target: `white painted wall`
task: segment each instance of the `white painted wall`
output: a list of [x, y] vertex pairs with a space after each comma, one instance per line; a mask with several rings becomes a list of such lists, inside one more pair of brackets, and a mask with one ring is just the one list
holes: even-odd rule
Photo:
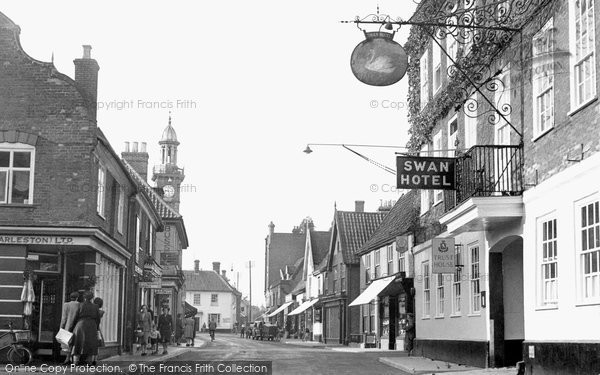
[[[580, 260], [577, 250], [580, 233], [577, 229], [579, 212], [575, 209], [579, 200], [600, 194], [600, 153], [596, 153], [590, 157], [570, 167], [524, 193], [524, 200], [526, 217], [524, 231], [524, 280], [525, 314], [525, 339], [529, 341], [577, 341], [592, 340], [596, 342], [600, 339], [600, 300], [594, 304], [585, 304], [581, 296], [580, 278], [576, 271]], [[539, 254], [538, 238], [536, 224], [539, 218], [552, 212], [557, 219], [558, 263], [558, 304], [551, 308], [541, 306]]]
[[[200, 328], [205, 322], [208, 327], [209, 319], [209, 314], [221, 314], [221, 321], [217, 328], [222, 329], [228, 329], [232, 328], [235, 321], [235, 296], [231, 293], [221, 292], [191, 291], [187, 290], [185, 297], [185, 301], [194, 307], [199, 310], [196, 316], [200, 318]], [[214, 306], [211, 303], [211, 294], [218, 294], [218, 305]], [[200, 304], [194, 304], [194, 294], [200, 293], [201, 297]]]
[[[480, 248], [480, 279], [481, 291], [489, 290], [487, 276], [488, 272], [487, 263], [488, 262], [486, 241], [483, 232], [469, 232], [455, 236], [456, 244], [463, 244], [463, 265], [464, 263], [461, 299], [461, 315], [452, 315], [452, 285], [453, 275], [444, 275], [444, 316], [436, 315], [437, 299], [436, 287], [437, 275], [431, 274], [430, 282], [431, 298], [431, 312], [429, 317], [423, 317], [423, 277], [421, 265], [423, 261], [429, 260], [431, 265], [431, 240], [414, 248], [414, 259], [415, 311], [416, 333], [417, 339], [460, 340], [481, 341], [489, 341], [488, 314], [487, 308], [481, 308], [481, 313], [475, 314], [470, 313], [470, 283], [467, 278], [469, 274], [468, 245], [479, 244]], [[443, 233], [439, 237], [449, 236]]]

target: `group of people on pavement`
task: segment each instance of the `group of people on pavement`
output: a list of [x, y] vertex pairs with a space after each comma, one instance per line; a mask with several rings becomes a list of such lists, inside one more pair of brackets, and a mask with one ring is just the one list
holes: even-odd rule
[[100, 323], [104, 313], [102, 309], [104, 301], [100, 298], [94, 298], [94, 294], [90, 291], [86, 291], [83, 295], [83, 301], [80, 303], [80, 294], [77, 292], [72, 292], [69, 297], [70, 301], [63, 305], [60, 328], [68, 331], [73, 334], [72, 338], [69, 342], [65, 364], [73, 363], [77, 365], [83, 359], [95, 366], [98, 354], [98, 347], [104, 345], [102, 333], [100, 330]]
[[137, 317], [137, 321], [138, 351], [142, 351], [141, 355], [143, 356], [147, 355], [148, 344], [151, 346], [152, 354], [158, 354], [158, 344], [161, 343], [163, 350], [162, 354], [168, 354], [167, 348], [175, 332], [172, 325], [172, 317], [170, 314], [170, 308], [166, 306], [162, 306], [162, 312], [156, 323], [155, 321], [153, 311], [148, 309], [146, 305], [142, 305]]

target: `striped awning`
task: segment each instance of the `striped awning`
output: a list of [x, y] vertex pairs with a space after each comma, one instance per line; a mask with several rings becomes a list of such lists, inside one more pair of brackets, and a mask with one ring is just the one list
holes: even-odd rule
[[267, 316], [267, 317], [271, 317], [275, 316], [286, 308], [290, 306], [294, 301], [290, 301], [285, 303]]
[[303, 312], [318, 302], [320, 300], [317, 298], [310, 300], [303, 303], [290, 313], [289, 315], [295, 315], [299, 314]]

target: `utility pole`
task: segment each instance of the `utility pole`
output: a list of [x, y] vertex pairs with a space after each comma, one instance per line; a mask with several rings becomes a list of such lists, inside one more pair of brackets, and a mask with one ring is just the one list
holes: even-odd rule
[[249, 300], [250, 306], [248, 314], [248, 323], [252, 322], [252, 273], [251, 271], [255, 261], [249, 260], [247, 265], [246, 266], [249, 270]]

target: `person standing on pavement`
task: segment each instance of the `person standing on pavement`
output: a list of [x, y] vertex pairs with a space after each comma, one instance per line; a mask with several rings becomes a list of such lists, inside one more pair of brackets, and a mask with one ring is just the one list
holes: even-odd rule
[[152, 318], [151, 314], [147, 311], [146, 305], [142, 305], [140, 311], [137, 318], [138, 322], [137, 323], [138, 327], [142, 332], [143, 334], [141, 338], [142, 340], [141, 344], [142, 356], [146, 356], [147, 355], [146, 351], [149, 337], [152, 329]]
[[[79, 297], [79, 292], [72, 292], [69, 296], [70, 301], [64, 304], [62, 310], [60, 328], [68, 331], [73, 333], [75, 326], [80, 303], [77, 301]], [[73, 339], [71, 339], [68, 349], [66, 358], [64, 364], [68, 364], [71, 362], [71, 358], [73, 347]]]
[[[100, 329], [100, 323], [102, 318], [106, 311], [102, 310], [103, 305], [103, 301], [101, 298], [98, 297], [94, 298], [93, 303], [97, 306], [99, 311], [99, 316], [97, 324], [97, 336], [98, 346], [104, 346], [104, 339], [102, 333]], [[91, 361], [92, 359], [92, 363], [96, 363], [98, 355], [98, 351], [96, 349], [96, 353], [92, 356]]]
[[413, 343], [415, 336], [415, 327], [414, 316], [412, 313], [408, 313], [410, 314], [407, 314], [407, 323], [405, 329], [405, 349], [408, 353], [408, 356], [411, 356], [413, 348]]
[[158, 329], [160, 333], [160, 340], [163, 346], [163, 355], [167, 353], [167, 347], [173, 333], [172, 322], [172, 317], [169, 313], [171, 309], [168, 307], [162, 307], [162, 313], [159, 317], [158, 322]]
[[209, 323], [208, 328], [210, 336], [212, 341], [214, 341], [215, 335], [215, 333], [217, 325], [214, 319], [214, 317]]
[[184, 322], [181, 313], [178, 313], [177, 315], [175, 333], [176, 346], [180, 346], [180, 342], [182, 338], [184, 329]]
[[[75, 365], [79, 365], [80, 356], [91, 356], [93, 359], [98, 353], [98, 339], [97, 330], [100, 320], [100, 315], [98, 306], [93, 303], [92, 304], [93, 294], [90, 290], [84, 293], [84, 302], [79, 305], [77, 322], [74, 331], [74, 340], [73, 361]], [[95, 361], [91, 363], [95, 366]]]
[[186, 347], [193, 346], [194, 330], [195, 320], [191, 317], [189, 317], [185, 319], [184, 331], [184, 335], [186, 339]]

